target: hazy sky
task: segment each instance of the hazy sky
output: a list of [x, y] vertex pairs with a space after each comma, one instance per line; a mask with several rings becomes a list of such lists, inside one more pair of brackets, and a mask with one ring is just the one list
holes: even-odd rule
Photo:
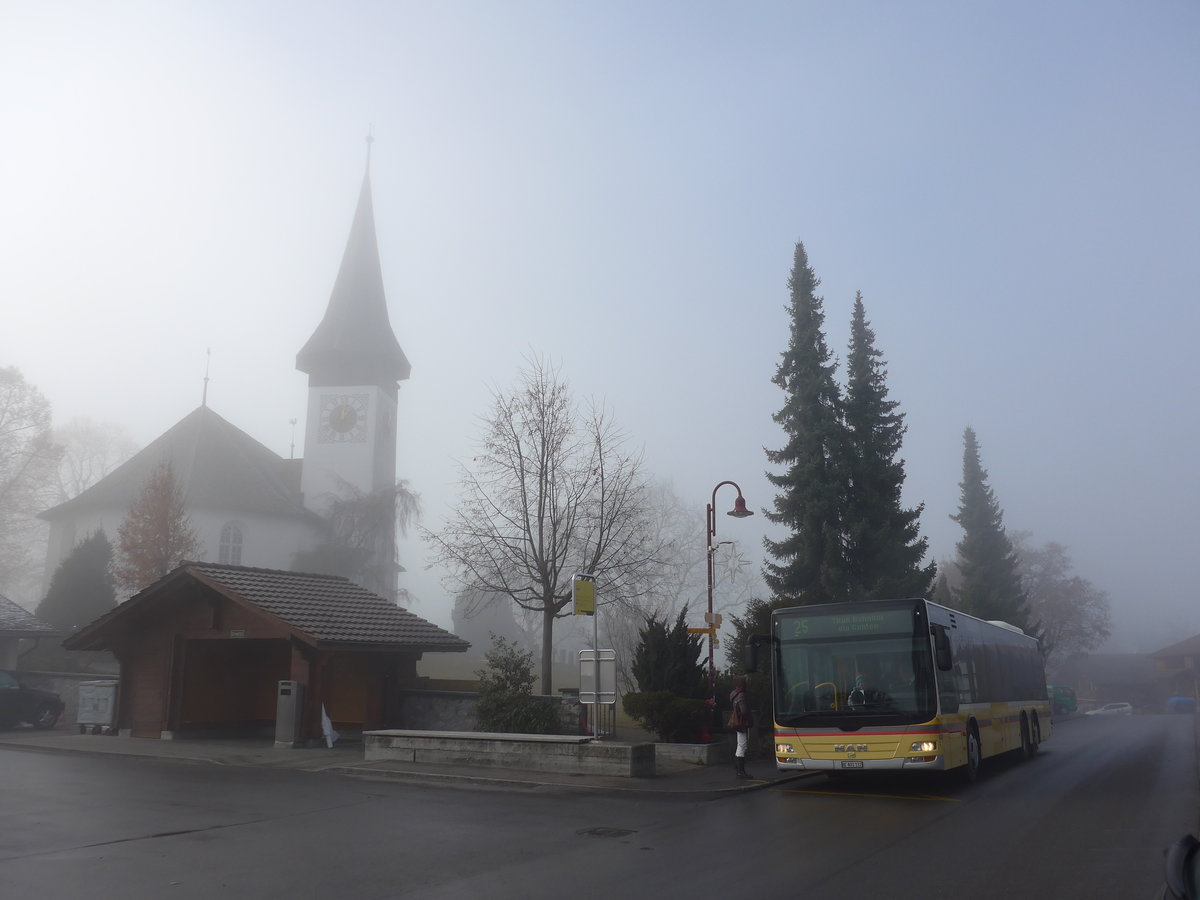
[[[823, 285], [830, 347], [844, 360], [854, 291], [861, 290], [907, 424], [907, 500], [926, 504], [922, 525], [936, 559], [953, 555], [964, 426], [974, 427], [1008, 527], [1068, 545], [1080, 573], [1111, 593], [1123, 649], [1152, 649], [1200, 630], [1193, 562], [1197, 548], [1196, 286], [1200, 281], [1200, 6], [1190, 0], [1074, 3], [346, 2], [0, 3], [0, 297], [0, 364], [16, 364], [52, 403], [59, 424], [80, 415], [123, 424], [144, 445], [200, 404], [207, 348], [211, 348], [210, 407], [285, 457], [295, 417], [302, 436], [307, 382], [293, 361], [327, 305], [363, 173], [367, 126], [375, 128], [372, 175], [379, 242], [393, 325], [414, 370], [401, 390], [399, 470], [425, 498], [427, 524], [435, 528], [452, 496], [456, 460], [470, 457], [492, 386], [508, 387], [529, 352], [552, 356], [579, 394], [605, 399], [658, 474], [695, 507], [698, 543], [712, 486], [732, 478], [760, 515], [717, 526], [757, 560], [770, 496], [763, 450], [784, 440], [771, 418], [784, 398], [770, 380], [787, 339], [786, 285], [795, 240], [803, 240]], [[412, 541], [403, 550], [421, 615], [449, 624], [439, 587]]]

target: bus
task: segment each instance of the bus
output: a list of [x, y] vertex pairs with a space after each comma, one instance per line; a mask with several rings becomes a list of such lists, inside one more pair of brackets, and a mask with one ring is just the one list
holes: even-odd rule
[[1051, 732], [1052, 721], [1042, 658], [1037, 641], [1011, 624], [985, 621], [922, 599], [853, 602], [779, 609], [772, 614], [770, 635], [754, 635], [746, 642], [746, 671], [757, 671], [764, 649], [770, 656], [776, 763], [778, 771], [815, 770], [829, 772], [947, 772], [956, 769], [968, 781], [976, 781], [983, 760], [1013, 750], [1030, 759]]

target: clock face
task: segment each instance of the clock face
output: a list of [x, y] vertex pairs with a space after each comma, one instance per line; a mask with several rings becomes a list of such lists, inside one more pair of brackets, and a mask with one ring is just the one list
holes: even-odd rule
[[339, 395], [326, 395], [321, 398], [321, 415], [319, 429], [319, 438], [322, 443], [339, 442], [361, 442], [366, 440], [368, 397], [364, 394], [343, 394]]

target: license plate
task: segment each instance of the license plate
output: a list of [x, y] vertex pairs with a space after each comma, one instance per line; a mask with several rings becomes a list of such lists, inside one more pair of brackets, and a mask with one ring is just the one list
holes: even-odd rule
[[840, 767], [844, 769], [859, 769], [863, 768], [863, 761], [859, 760], [845, 760], [840, 762]]

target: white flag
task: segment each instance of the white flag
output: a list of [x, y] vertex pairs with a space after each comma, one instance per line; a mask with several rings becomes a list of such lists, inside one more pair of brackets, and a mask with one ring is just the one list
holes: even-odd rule
[[324, 704], [322, 704], [321, 718], [322, 722], [322, 732], [326, 740], [327, 748], [332, 748], [334, 744], [340, 736], [338, 732], [333, 729], [331, 721], [327, 714]]

